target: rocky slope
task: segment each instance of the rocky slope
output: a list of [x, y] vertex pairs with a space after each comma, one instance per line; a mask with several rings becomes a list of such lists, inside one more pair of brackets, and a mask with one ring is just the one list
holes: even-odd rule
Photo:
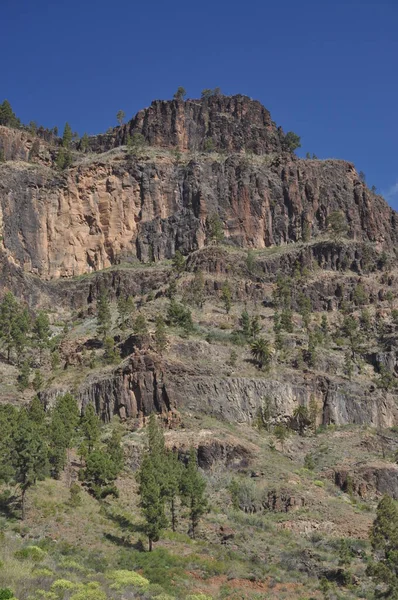
[[[246, 307], [261, 317], [263, 333], [272, 339], [273, 288], [277, 275], [295, 276], [297, 269], [307, 273], [291, 300], [291, 308], [298, 311], [301, 291], [310, 299], [313, 312], [329, 312], [335, 327], [337, 311], [346, 303], [355, 304], [355, 289], [361, 285], [371, 311], [386, 310], [388, 292], [394, 291], [398, 279], [393, 269], [398, 231], [397, 214], [362, 182], [352, 164], [336, 160], [299, 159], [286, 149], [285, 136], [261, 104], [244, 96], [217, 96], [202, 100], [156, 101], [121, 127], [90, 139], [90, 153], [82, 153], [75, 143], [72, 166], [62, 171], [54, 167], [60, 144], [33, 136], [27, 131], [0, 127], [0, 147], [6, 162], [0, 164], [0, 290], [10, 289], [32, 308], [41, 306], [65, 317], [71, 311], [92, 322], [100, 288], [106, 288], [111, 301], [130, 294], [151, 322], [157, 310], [166, 311], [167, 288], [176, 278], [168, 260], [179, 250], [188, 256], [185, 275], [177, 278], [177, 291], [183, 298], [192, 283], [192, 274], [199, 270], [204, 273], [204, 291], [211, 314], [205, 318], [199, 310], [196, 318], [199, 326], [211, 332], [212, 328], [237, 329], [240, 312]], [[368, 424], [387, 427], [398, 423], [394, 390], [386, 393], [373, 384], [382, 364], [395, 376], [398, 354], [390, 308], [386, 314], [389, 343], [372, 336], [364, 355], [366, 369], [350, 382], [344, 375], [344, 361], [338, 346], [324, 352], [314, 370], [297, 367], [298, 356], [306, 344], [304, 333], [290, 338], [289, 360], [264, 377], [247, 367], [247, 356], [237, 369], [226, 369], [225, 343], [215, 346], [203, 340], [184, 345], [174, 336], [167, 359], [159, 359], [150, 344], [144, 351], [133, 346], [116, 369], [90, 375], [72, 386], [82, 405], [92, 401], [106, 421], [114, 414], [135, 419], [154, 410], [168, 414], [182, 407], [234, 422], [253, 422], [265, 397], [272, 399], [275, 419], [291, 419], [297, 406], [315, 398], [319, 407], [318, 424]], [[62, 356], [69, 372], [84, 363], [83, 351], [95, 334], [91, 324], [78, 341], [71, 340]], [[327, 216], [336, 209], [344, 214], [348, 228], [345, 239], [331, 240], [327, 234]], [[224, 280], [230, 280], [235, 314], [224, 323], [217, 307]], [[223, 248], [210, 244], [209, 220], [218, 215], [224, 234]], [[60, 376], [41, 396], [50, 403], [57, 391], [71, 388], [70, 381]], [[139, 132], [147, 144], [131, 153], [122, 145]], [[245, 250], [255, 249], [255, 269], [247, 268]], [[196, 364], [208, 354], [214, 366]]]

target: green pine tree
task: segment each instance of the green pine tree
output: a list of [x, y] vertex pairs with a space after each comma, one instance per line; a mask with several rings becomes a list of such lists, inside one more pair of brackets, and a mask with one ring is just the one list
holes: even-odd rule
[[172, 530], [175, 532], [176, 530], [178, 520], [177, 513], [177, 504], [181, 483], [182, 474], [184, 469], [183, 465], [179, 459], [177, 451], [171, 451], [166, 454], [163, 488], [163, 494], [169, 505]]
[[81, 152], [86, 152], [89, 147], [89, 138], [87, 134], [88, 133], [84, 133], [81, 139], [80, 144], [80, 149], [83, 151]]
[[153, 544], [159, 540], [162, 531], [167, 525], [167, 521], [164, 510], [164, 499], [159, 481], [157, 470], [152, 458], [149, 453], [146, 453], [143, 458], [140, 470], [138, 474], [141, 512], [144, 518], [144, 530], [148, 538], [149, 552], [153, 550]]
[[221, 299], [227, 314], [229, 314], [230, 311], [232, 306], [232, 291], [230, 286], [228, 282], [226, 280], [223, 285], [221, 291]]
[[37, 392], [41, 390], [44, 384], [44, 378], [39, 368], [35, 372], [34, 377], [32, 383], [34, 390]]
[[218, 214], [212, 214], [208, 219], [208, 235], [211, 242], [218, 244], [223, 241], [224, 237], [223, 225], [220, 218]]
[[98, 442], [100, 437], [100, 422], [98, 417], [92, 404], [88, 404], [85, 409], [83, 414], [81, 418], [80, 429], [87, 444], [88, 452], [91, 453]]
[[136, 317], [133, 324], [133, 331], [135, 335], [146, 335], [148, 332], [148, 325], [145, 316], [141, 313], [139, 313]]
[[0, 429], [1, 433], [0, 438], [0, 483], [11, 481], [14, 474], [13, 461], [13, 436], [17, 425], [18, 417], [18, 413], [16, 408], [9, 404], [0, 405]]
[[48, 349], [51, 335], [51, 331], [50, 326], [48, 315], [44, 311], [40, 311], [37, 316], [34, 322], [33, 327], [33, 332], [36, 343], [39, 350], [39, 354], [40, 364], [42, 361], [42, 355], [44, 350]]
[[45, 418], [45, 412], [43, 404], [36, 395], [32, 400], [27, 410], [28, 416], [30, 420], [34, 422], [37, 426], [42, 427], [44, 426]]
[[182, 474], [181, 481], [181, 495], [183, 504], [188, 507], [189, 511], [190, 525], [190, 533], [192, 538], [195, 538], [196, 533], [201, 517], [208, 511], [208, 502], [206, 496], [206, 482], [198, 470], [196, 452], [194, 448], [191, 448], [188, 463]]
[[122, 331], [125, 331], [129, 324], [135, 307], [134, 300], [131, 296], [126, 296], [122, 295], [118, 298], [117, 305], [119, 321], [119, 325]]
[[22, 391], [28, 388], [30, 383], [30, 375], [31, 371], [29, 361], [25, 360], [22, 364], [18, 378], [18, 386], [21, 391]]
[[106, 442], [106, 453], [111, 459], [118, 473], [123, 469], [124, 463], [124, 456], [123, 449], [121, 443], [122, 438], [120, 433], [114, 428], [110, 437]]
[[374, 551], [378, 559], [369, 565], [367, 572], [375, 581], [384, 588], [382, 592], [383, 597], [393, 600], [398, 600], [398, 509], [397, 504], [390, 496], [385, 495], [379, 503], [377, 509], [377, 515], [372, 527], [370, 534], [370, 540]]
[[111, 494], [117, 497], [118, 493], [117, 489], [114, 484], [119, 472], [117, 465], [108, 453], [108, 452], [97, 449], [88, 455], [85, 468], [82, 473], [85, 482], [89, 485], [89, 489], [98, 500]]
[[73, 134], [72, 130], [68, 122], [66, 122], [64, 129], [62, 140], [62, 143], [65, 148], [69, 148], [71, 141], [72, 143]]
[[155, 341], [156, 350], [161, 356], [165, 350], [167, 346], [167, 339], [166, 326], [163, 318], [160, 314], [156, 318]]
[[37, 480], [44, 479], [48, 472], [48, 462], [47, 445], [40, 428], [30, 419], [26, 410], [21, 408], [18, 416], [12, 442], [12, 463], [14, 470], [14, 480], [20, 486], [21, 492], [21, 497], [22, 519], [25, 519], [25, 505], [26, 495], [29, 489], [34, 486]]
[[179, 274], [183, 272], [185, 270], [186, 262], [184, 257], [181, 252], [177, 250], [172, 260], [173, 269]]

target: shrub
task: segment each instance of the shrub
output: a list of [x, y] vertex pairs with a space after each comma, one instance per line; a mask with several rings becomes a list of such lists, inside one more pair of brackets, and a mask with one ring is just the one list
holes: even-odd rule
[[188, 332], [193, 330], [193, 324], [191, 311], [175, 301], [171, 300], [168, 310], [167, 315], [168, 321], [173, 325], [181, 326], [184, 330]]
[[6, 600], [13, 599], [14, 597], [13, 592], [8, 588], [0, 588], [0, 600]]
[[110, 571], [107, 575], [108, 578], [114, 582], [111, 587], [114, 589], [120, 589], [129, 586], [143, 588], [149, 586], [149, 581], [145, 578], [134, 571], [124, 570], [116, 570], [114, 571]]
[[54, 582], [51, 586], [51, 590], [56, 592], [59, 595], [63, 596], [64, 593], [75, 589], [76, 588], [76, 584], [68, 580], [64, 579], [59, 579]]
[[15, 555], [16, 558], [22, 560], [30, 560], [36, 563], [42, 562], [45, 558], [47, 554], [46, 552], [37, 546], [28, 546], [16, 552]]
[[70, 597], [70, 600], [107, 600], [106, 594], [100, 589], [100, 585], [96, 582], [91, 582], [87, 584], [79, 586], [79, 590]]

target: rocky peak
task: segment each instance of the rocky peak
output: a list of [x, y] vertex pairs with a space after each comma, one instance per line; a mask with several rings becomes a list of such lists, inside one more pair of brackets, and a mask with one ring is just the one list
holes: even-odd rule
[[91, 143], [92, 149], [96, 151], [104, 151], [127, 143], [127, 135], [132, 136], [137, 133], [141, 134], [150, 145], [168, 148], [172, 147], [182, 151], [195, 151], [212, 150], [230, 153], [246, 150], [255, 154], [260, 155], [282, 151], [283, 133], [272, 120], [269, 112], [260, 102], [243, 95], [228, 96], [216, 95], [208, 98], [183, 100], [155, 100], [149, 107], [139, 111], [133, 119], [123, 126], [115, 128], [109, 133], [92, 138]]

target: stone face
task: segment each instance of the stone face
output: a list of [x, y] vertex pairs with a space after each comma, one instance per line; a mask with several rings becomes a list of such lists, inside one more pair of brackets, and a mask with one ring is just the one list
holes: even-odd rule
[[[204, 246], [208, 240], [208, 219], [217, 213], [222, 222], [225, 238], [229, 243], [246, 248], [263, 248], [300, 241], [305, 237], [315, 238], [325, 231], [328, 214], [335, 210], [343, 211], [347, 221], [351, 240], [376, 242], [380, 248], [392, 248], [397, 241], [397, 217], [380, 196], [371, 193], [359, 177], [351, 163], [335, 160], [301, 160], [283, 149], [284, 133], [272, 122], [269, 112], [258, 102], [243, 96], [215, 96], [206, 100], [172, 101], [155, 101], [149, 108], [139, 112], [131, 121], [107, 134], [89, 139], [94, 152], [112, 151], [105, 154], [74, 155], [76, 163], [63, 173], [53, 169], [59, 146], [31, 136], [28, 132], [0, 127], [0, 146], [8, 162], [0, 165], [0, 225], [1, 245], [8, 261], [26, 272], [45, 278], [69, 277], [97, 271], [134, 258], [144, 261], [171, 258], [177, 249], [186, 254]], [[121, 147], [134, 132], [142, 134], [150, 145], [134, 156], [128, 156]], [[216, 153], [202, 152], [210, 138]], [[324, 260], [338, 260], [333, 253]], [[169, 150], [180, 150], [179, 156]]]
[[93, 272], [134, 258], [144, 261], [171, 258], [177, 249], [186, 254], [205, 246], [208, 236], [208, 218], [215, 214], [220, 216], [227, 241], [241, 247], [262, 248], [301, 241], [305, 227], [309, 227], [313, 238], [325, 231], [327, 215], [334, 210], [341, 210], [347, 218], [350, 237], [355, 240], [377, 242], [380, 248], [392, 248], [397, 240], [396, 213], [379, 197], [373, 195], [359, 179], [352, 165], [339, 161], [304, 161], [288, 156], [279, 164], [269, 163], [268, 158], [252, 160], [236, 153], [220, 161], [205, 155], [185, 165], [178, 165], [168, 156], [127, 160], [122, 156], [119, 160], [97, 161], [72, 167], [67, 173], [57, 174], [44, 166], [10, 162], [0, 166], [0, 229], [2, 247], [8, 261], [20, 267], [25, 272], [48, 278], [68, 277]]
[[374, 464], [368, 464], [364, 466], [355, 465], [351, 468], [343, 467], [336, 467], [330, 475], [335, 484], [345, 492], [353, 493], [365, 499], [370, 498], [374, 498], [381, 495], [387, 494], [393, 498], [398, 500], [398, 466], [394, 464], [379, 463], [375, 462]]
[[90, 139], [90, 146], [94, 151], [103, 152], [127, 143], [127, 135], [141, 134], [150, 145], [167, 148], [175, 148], [181, 151], [200, 151], [206, 148], [206, 140], [211, 140], [211, 149], [233, 153], [245, 150], [256, 154], [281, 153], [284, 134], [271, 119], [269, 111], [262, 106], [260, 102], [252, 100], [246, 96], [237, 95], [230, 97], [222, 95], [200, 100], [192, 100], [154, 101], [149, 108], [142, 110], [128, 123], [113, 130], [108, 134], [96, 136]]

